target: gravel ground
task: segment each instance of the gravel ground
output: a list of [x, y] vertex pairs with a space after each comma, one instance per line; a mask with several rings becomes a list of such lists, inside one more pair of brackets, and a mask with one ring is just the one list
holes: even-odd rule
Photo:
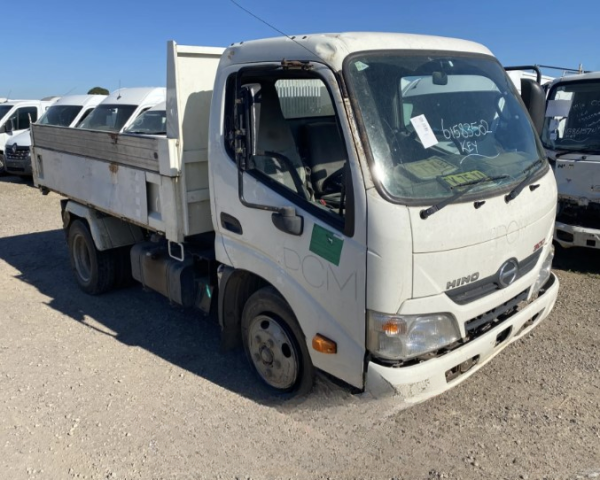
[[390, 401], [372, 401], [356, 395], [320, 376], [310, 397], [284, 402], [270, 398], [253, 376], [241, 352], [220, 354], [218, 326], [195, 312], [174, 307], [160, 295], [135, 287], [94, 298], [79, 292], [70, 273], [56, 195], [42, 196], [31, 184], [13, 177], [1, 177], [0, 190], [0, 479], [195, 479], [199, 478], [402, 479], [559, 479], [600, 478], [600, 298], [600, 256], [592, 252], [559, 251], [554, 265], [562, 283], [559, 299], [551, 316], [522, 341], [515, 343], [469, 380], [439, 397], [403, 411]]

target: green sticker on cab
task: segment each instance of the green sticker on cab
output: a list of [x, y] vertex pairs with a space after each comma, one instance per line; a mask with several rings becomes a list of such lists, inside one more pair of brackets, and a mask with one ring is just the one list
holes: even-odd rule
[[344, 240], [338, 237], [332, 232], [316, 224], [313, 227], [313, 228], [309, 250], [319, 256], [339, 267], [340, 258]]

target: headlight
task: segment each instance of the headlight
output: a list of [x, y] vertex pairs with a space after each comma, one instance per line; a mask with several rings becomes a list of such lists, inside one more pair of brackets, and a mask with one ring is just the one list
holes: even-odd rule
[[390, 315], [369, 311], [368, 316], [367, 349], [376, 356], [392, 360], [406, 360], [441, 348], [455, 342], [461, 337], [455, 319], [450, 314], [444, 313], [425, 315]]
[[552, 263], [554, 256], [554, 246], [551, 246], [550, 250], [546, 258], [542, 264], [538, 277], [535, 283], [532, 288], [531, 295], [532, 296], [536, 295], [542, 287], [547, 281], [550, 277], [551, 273]]

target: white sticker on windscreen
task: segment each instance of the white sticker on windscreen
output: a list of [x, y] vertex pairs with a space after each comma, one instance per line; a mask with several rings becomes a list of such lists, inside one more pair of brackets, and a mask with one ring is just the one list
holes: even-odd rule
[[437, 139], [431, 128], [431, 127], [424, 114], [411, 118], [411, 122], [424, 148], [430, 148], [438, 143]]
[[550, 100], [547, 102], [546, 117], [568, 117], [572, 104], [572, 100], [558, 99], [560, 100]]

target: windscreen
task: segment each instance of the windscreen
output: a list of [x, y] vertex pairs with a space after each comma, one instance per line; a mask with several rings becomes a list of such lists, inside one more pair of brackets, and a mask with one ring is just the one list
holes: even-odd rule
[[0, 120], [14, 107], [11, 105], [1, 105], [0, 103]]
[[133, 123], [124, 130], [125, 132], [129, 133], [153, 135], [166, 135], [166, 110], [148, 110], [136, 118]]
[[543, 145], [548, 149], [566, 151], [597, 150], [600, 154], [600, 80], [591, 81], [559, 83], [552, 88], [547, 101], [546, 116], [542, 138]]
[[79, 128], [95, 130], [112, 131], [116, 132], [120, 131], [137, 108], [137, 105], [107, 105], [101, 104], [96, 107], [86, 119], [76, 127]]
[[[528, 115], [512, 83], [499, 63], [491, 57], [444, 54], [423, 55], [406, 52], [387, 51], [354, 56], [345, 66], [345, 76], [359, 111], [358, 117], [368, 140], [373, 176], [388, 194], [399, 201], [427, 203], [454, 195], [461, 186], [477, 182], [478, 186], [469, 188], [469, 197], [517, 183], [532, 171], [527, 168], [544, 155]], [[539, 169], [545, 164], [539, 161]]]
[[70, 126], [81, 110], [83, 106], [54, 105], [49, 108], [38, 121], [38, 124], [61, 126]]

